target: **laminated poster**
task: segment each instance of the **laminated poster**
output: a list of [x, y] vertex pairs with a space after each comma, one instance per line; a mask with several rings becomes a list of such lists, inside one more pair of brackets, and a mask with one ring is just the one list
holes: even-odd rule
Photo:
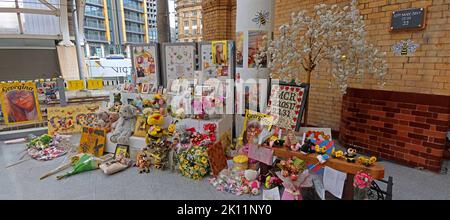
[[92, 125], [95, 118], [96, 117], [95, 112], [100, 108], [101, 104], [99, 103], [94, 103], [92, 104], [84, 104], [72, 105], [64, 107], [50, 107], [47, 109], [48, 127], [48, 134], [52, 135], [56, 133], [65, 134], [80, 133], [83, 126], [88, 126]]
[[181, 78], [190, 79], [194, 77], [194, 73], [195, 69], [194, 70], [195, 57], [194, 53], [195, 49], [192, 45], [170, 45], [165, 47], [166, 69], [167, 79], [168, 81]]
[[134, 71], [133, 71], [136, 75], [137, 84], [138, 83], [148, 82], [157, 83], [157, 63], [156, 46], [152, 45], [148, 45], [144, 46], [135, 46], [133, 49], [133, 65]]
[[37, 90], [36, 86], [34, 82], [16, 82], [12, 83], [1, 83], [0, 86], [1, 108], [4, 116], [5, 124], [14, 124], [30, 122], [37, 122], [43, 119], [40, 110], [39, 101], [37, 95]]

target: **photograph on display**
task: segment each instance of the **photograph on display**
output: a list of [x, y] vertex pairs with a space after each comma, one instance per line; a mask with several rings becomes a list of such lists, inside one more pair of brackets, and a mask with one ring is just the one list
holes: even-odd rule
[[240, 67], [241, 68], [243, 67], [244, 57], [244, 32], [237, 32], [236, 35], [236, 67]]
[[34, 82], [17, 82], [13, 83], [1, 83], [0, 88], [1, 106], [4, 118], [6, 124], [14, 124], [19, 123], [34, 122], [42, 120], [42, 117], [40, 109], [36, 86]]
[[165, 47], [166, 71], [168, 81], [169, 80], [173, 79], [188, 78], [192, 78], [194, 75], [195, 51], [194, 45], [169, 45]]
[[[257, 66], [256, 62], [255, 61], [255, 56], [261, 49], [264, 45], [265, 37], [267, 36], [267, 32], [263, 31], [249, 31], [248, 36], [249, 41], [248, 42], [248, 68], [256, 68]], [[267, 66], [267, 57], [265, 57], [264, 59], [263, 57], [261, 64], [262, 68], [266, 68]]]
[[148, 81], [152, 81], [156, 82], [157, 78], [157, 72], [156, 74], [157, 69], [156, 46], [152, 45], [146, 46], [135, 46], [133, 49], [133, 57], [134, 71], [136, 75], [136, 79], [138, 83]]
[[228, 63], [228, 49], [227, 45], [228, 45], [227, 41], [213, 41], [212, 44], [212, 53], [213, 63], [217, 65], [227, 65]]
[[142, 86], [141, 93], [148, 94], [150, 91], [150, 83], [143, 83]]

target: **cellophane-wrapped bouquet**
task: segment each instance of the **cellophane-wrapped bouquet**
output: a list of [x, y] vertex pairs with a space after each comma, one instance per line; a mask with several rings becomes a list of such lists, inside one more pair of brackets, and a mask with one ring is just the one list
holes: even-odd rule
[[178, 155], [178, 160], [179, 164], [178, 168], [182, 175], [191, 178], [195, 180], [199, 180], [206, 176], [210, 172], [210, 168], [208, 158], [207, 151], [206, 153], [207, 147], [205, 146], [193, 146], [187, 150], [181, 151]]

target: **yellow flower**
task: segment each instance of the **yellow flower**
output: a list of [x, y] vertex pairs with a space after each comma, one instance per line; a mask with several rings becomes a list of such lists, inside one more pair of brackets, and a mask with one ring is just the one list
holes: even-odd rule
[[187, 165], [188, 163], [187, 159], [186, 161], [185, 159], [183, 162], [183, 165]]
[[193, 179], [199, 179], [199, 177], [198, 173], [196, 173], [193, 175]]
[[207, 164], [208, 160], [206, 157], [202, 157], [201, 161], [203, 164]]
[[201, 168], [197, 165], [194, 165], [194, 170], [199, 170]]
[[203, 168], [201, 168], [200, 171], [201, 174], [204, 175], [206, 174], [206, 170]]

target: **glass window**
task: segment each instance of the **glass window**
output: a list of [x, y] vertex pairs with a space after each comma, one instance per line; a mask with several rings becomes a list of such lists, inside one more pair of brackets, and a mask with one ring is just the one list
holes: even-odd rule
[[18, 34], [20, 33], [19, 28], [19, 24], [18, 20], [17, 15], [16, 13], [0, 13], [0, 33], [14, 34]]

